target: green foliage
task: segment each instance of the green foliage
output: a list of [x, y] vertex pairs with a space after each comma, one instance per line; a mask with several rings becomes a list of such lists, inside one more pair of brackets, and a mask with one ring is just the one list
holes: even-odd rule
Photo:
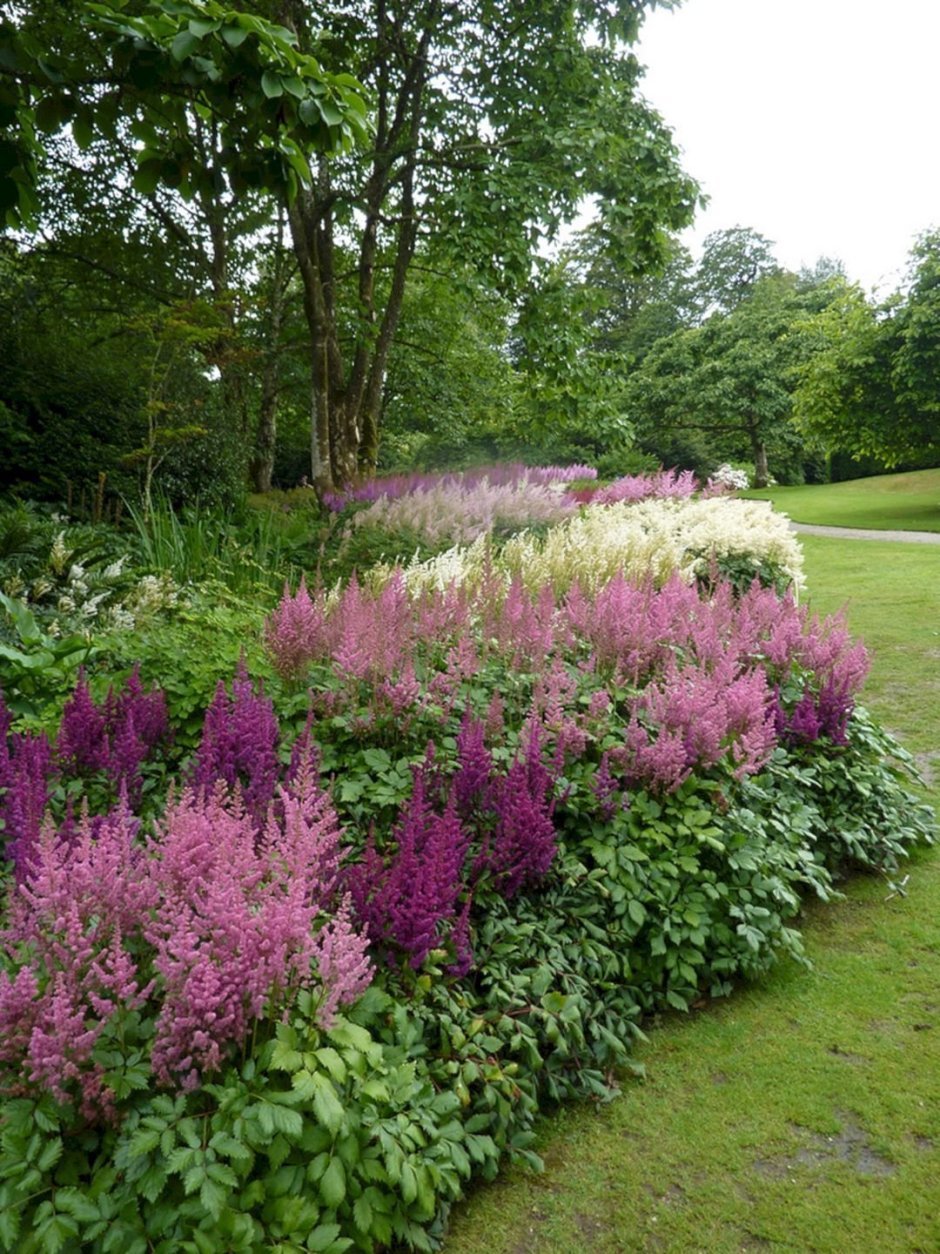
[[683, 329], [654, 343], [628, 384], [628, 406], [639, 427], [641, 445], [648, 432], [658, 441], [663, 430], [672, 430], [688, 441], [705, 439], [715, 463], [723, 457], [751, 457], [756, 486], [767, 486], [769, 457], [793, 457], [800, 447], [799, 437], [790, 423], [794, 370], [809, 347], [792, 330], [815, 296], [800, 293], [787, 277], [764, 277], [729, 313], [715, 312], [700, 326]]
[[817, 350], [803, 366], [794, 398], [796, 422], [803, 432], [827, 451], [842, 450], [857, 458], [875, 457], [888, 469], [905, 462], [915, 465], [932, 464], [940, 451], [940, 395], [937, 388], [937, 340], [940, 327], [940, 235], [927, 232], [912, 250], [910, 286], [878, 309], [870, 304], [857, 285], [843, 286], [838, 301], [807, 320], [803, 333], [814, 341]]
[[[132, 117], [138, 142], [136, 187], [147, 196], [162, 182], [188, 197], [216, 190], [216, 179], [228, 179], [236, 192], [264, 186], [280, 189], [289, 196], [311, 180], [309, 152], [346, 148], [366, 135], [365, 107], [358, 84], [349, 75], [328, 73], [314, 57], [298, 52], [296, 34], [253, 14], [228, 9], [215, 0], [152, 0], [132, 13], [122, 1], [94, 3], [84, 1], [75, 7], [88, 35], [79, 58], [60, 28], [51, 47], [25, 27], [6, 22], [0, 32], [3, 125], [17, 127], [2, 174], [0, 202], [11, 225], [30, 225], [35, 212], [36, 161], [42, 152], [44, 137], [68, 125], [79, 148], [85, 149], [98, 137], [117, 140], [122, 119]], [[222, 142], [214, 169], [200, 163], [195, 149], [179, 145], [178, 137], [187, 133], [190, 111], [219, 130]], [[88, 59], [97, 63], [100, 76], [88, 89]]]
[[[289, 1020], [278, 1024], [274, 1038], [240, 1066], [232, 1066], [195, 1093], [161, 1094], [133, 1085], [123, 1095], [124, 1116], [118, 1127], [86, 1132], [75, 1112], [44, 1100], [9, 1099], [4, 1103], [0, 1166], [0, 1248], [31, 1254], [62, 1249], [200, 1251], [314, 1250], [338, 1254], [350, 1248], [367, 1251], [397, 1243], [428, 1251], [440, 1208], [459, 1194], [474, 1162], [486, 1158], [490, 1139], [464, 1126], [456, 1093], [436, 1090], [420, 1062], [408, 1056], [407, 1041], [384, 1044], [359, 1024], [339, 1017], [328, 1031], [314, 1028], [312, 997], [302, 994]], [[375, 1015], [391, 1006], [388, 997], [367, 994], [359, 1013]]]
[[20, 600], [0, 593], [0, 690], [9, 709], [20, 717], [41, 718], [49, 704], [63, 699], [74, 686], [78, 667], [94, 656], [96, 649], [84, 635], [53, 636], [44, 631], [33, 612]]

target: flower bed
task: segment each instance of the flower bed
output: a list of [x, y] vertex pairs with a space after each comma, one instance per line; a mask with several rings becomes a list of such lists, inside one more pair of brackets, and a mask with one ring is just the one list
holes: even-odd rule
[[798, 550], [767, 508], [714, 499], [593, 505], [540, 538], [517, 537], [493, 557], [483, 538], [473, 549], [327, 593], [287, 592], [265, 626], [266, 682], [242, 664], [229, 684], [219, 684], [194, 741], [169, 649], [150, 673], [106, 690], [84, 675], [49, 734], [19, 727], [0, 709], [0, 822], [11, 868], [0, 937], [0, 1249], [205, 1250], [434, 1248], [451, 1204], [474, 1174], [490, 1179], [507, 1156], [532, 1163], [533, 1120], [544, 1103], [572, 1097], [610, 1098], [648, 1014], [726, 992], [802, 946], [796, 924], [802, 894], [832, 895], [837, 877], [852, 865], [892, 871], [912, 843], [930, 838], [930, 816], [905, 789], [906, 754], [855, 705], [867, 658], [839, 620], [817, 620], [773, 584], [799, 578]]

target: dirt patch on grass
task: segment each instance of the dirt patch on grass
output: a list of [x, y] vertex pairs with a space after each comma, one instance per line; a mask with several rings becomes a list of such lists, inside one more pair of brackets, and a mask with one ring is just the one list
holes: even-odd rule
[[791, 1125], [794, 1136], [802, 1143], [793, 1154], [769, 1159], [756, 1159], [752, 1165], [759, 1174], [780, 1180], [800, 1168], [819, 1169], [835, 1162], [843, 1162], [852, 1167], [858, 1175], [884, 1177], [893, 1175], [897, 1169], [894, 1163], [874, 1149], [865, 1130], [850, 1112], [835, 1112], [841, 1124], [839, 1132], [829, 1135], [813, 1132], [799, 1125]]

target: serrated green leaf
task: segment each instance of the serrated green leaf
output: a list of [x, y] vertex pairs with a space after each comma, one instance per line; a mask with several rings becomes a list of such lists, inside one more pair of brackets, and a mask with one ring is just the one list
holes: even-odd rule
[[346, 1172], [341, 1160], [338, 1156], [332, 1158], [319, 1182], [320, 1195], [326, 1205], [335, 1210], [341, 1205], [346, 1195]]
[[373, 1214], [371, 1203], [366, 1195], [362, 1194], [355, 1202], [353, 1208], [353, 1214], [354, 1222], [361, 1232], [368, 1234], [372, 1226]]
[[317, 1252], [327, 1251], [337, 1239], [341, 1230], [339, 1224], [322, 1224], [315, 1228], [307, 1238], [306, 1245], [309, 1250]]
[[315, 1077], [322, 1081], [316, 1087], [314, 1098], [314, 1112], [318, 1121], [322, 1124], [334, 1135], [339, 1131], [344, 1119], [344, 1111], [330, 1082], [324, 1077]]

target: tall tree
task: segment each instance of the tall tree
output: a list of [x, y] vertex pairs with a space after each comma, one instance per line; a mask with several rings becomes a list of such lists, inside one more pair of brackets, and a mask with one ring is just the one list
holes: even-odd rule
[[[660, 255], [667, 229], [682, 227], [691, 217], [698, 189], [680, 171], [674, 146], [663, 122], [638, 94], [639, 67], [628, 49], [648, 0], [600, 4], [585, 0], [488, 0], [469, 7], [439, 0], [363, 0], [318, 6], [315, 14], [328, 60], [348, 64], [370, 90], [375, 112], [375, 140], [368, 155], [321, 159], [317, 177], [293, 202], [290, 216], [311, 332], [312, 419], [314, 475], [322, 485], [370, 472], [375, 465], [381, 400], [391, 347], [401, 318], [408, 274], [420, 240], [459, 268], [471, 263], [497, 288], [509, 293], [527, 284], [541, 241], [574, 215], [585, 196], [598, 196], [601, 216], [614, 223], [622, 264], [638, 271]], [[304, 0], [284, 0], [281, 13], [300, 32], [302, 47], [313, 47], [312, 12]], [[354, 297], [343, 305], [343, 263], [352, 260]]]
[[713, 313], [702, 325], [681, 330], [658, 341], [629, 380], [630, 413], [641, 431], [651, 435], [675, 431], [706, 437], [716, 462], [726, 456], [751, 458], [756, 486], [766, 486], [770, 475], [769, 453], [791, 455], [799, 440], [790, 422], [795, 368], [808, 348], [805, 340], [794, 333], [794, 327], [818, 295], [798, 293], [793, 275], [778, 275], [760, 279], [748, 297], [727, 313]]
[[845, 285], [838, 300], [807, 320], [802, 333], [815, 342], [816, 352], [803, 364], [794, 397], [795, 419], [802, 432], [828, 451], [843, 451], [856, 458], [874, 457], [888, 467], [903, 463], [928, 464], [940, 457], [940, 232], [929, 232], [920, 237], [911, 253], [907, 290], [878, 307], [870, 303], [857, 285]]

